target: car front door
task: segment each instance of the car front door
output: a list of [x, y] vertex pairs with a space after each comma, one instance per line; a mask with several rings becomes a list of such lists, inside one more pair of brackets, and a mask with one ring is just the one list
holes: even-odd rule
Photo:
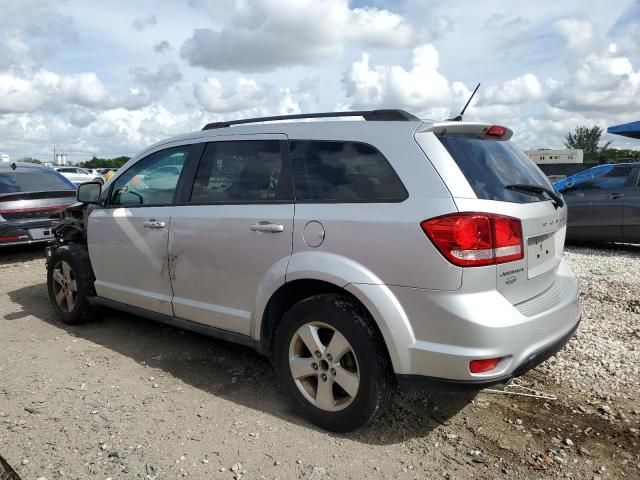
[[63, 167], [56, 170], [68, 179], [74, 183], [77, 183], [75, 171], [75, 168], [69, 167]]
[[625, 190], [623, 221], [623, 235], [625, 241], [634, 242], [640, 242], [640, 168], [636, 168], [631, 175], [629, 186]]
[[228, 137], [223, 141], [207, 143], [197, 168], [193, 172], [193, 188], [185, 193], [182, 204], [176, 208], [171, 221], [169, 248], [175, 316], [244, 335], [250, 335], [257, 294], [265, 288], [276, 288], [283, 283], [292, 248], [292, 235], [294, 208], [291, 177], [286, 152], [286, 136], [278, 134], [262, 134], [245, 141], [241, 136]]
[[91, 182], [89, 181], [93, 180], [93, 176], [87, 170], [79, 168], [76, 169], [76, 174], [78, 179], [78, 183]]
[[69, 168], [68, 170], [68, 174], [71, 181], [75, 183], [83, 183], [84, 179], [83, 175], [81, 173], [80, 169], [74, 168]]
[[[108, 193], [105, 206], [91, 211], [88, 224], [88, 242], [91, 261], [96, 278], [95, 285], [97, 294], [102, 297], [125, 304], [168, 315], [173, 315], [171, 303], [172, 292], [168, 264], [168, 246], [169, 229], [175, 193], [179, 191], [178, 184], [182, 177], [179, 173], [193, 151], [191, 146], [185, 145], [155, 151], [132, 165], [115, 180]], [[167, 165], [176, 166], [178, 173], [171, 179], [167, 179], [159, 189], [145, 184], [150, 172]]]

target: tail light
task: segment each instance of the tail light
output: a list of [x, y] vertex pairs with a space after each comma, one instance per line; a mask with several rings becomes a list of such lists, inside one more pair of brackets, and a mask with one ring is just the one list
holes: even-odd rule
[[502, 126], [496, 125], [494, 125], [490, 127], [485, 131], [485, 136], [491, 137], [495, 137], [499, 138], [504, 136], [507, 132], [507, 128]]
[[524, 258], [523, 239], [520, 219], [500, 215], [480, 213], [456, 213], [423, 221], [421, 227], [431, 241], [447, 260], [455, 265], [465, 267], [490, 265], [515, 261]]

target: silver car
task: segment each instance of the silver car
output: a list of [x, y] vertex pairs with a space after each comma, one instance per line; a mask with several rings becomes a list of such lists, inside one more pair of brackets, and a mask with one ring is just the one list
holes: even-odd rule
[[[201, 131], [162, 141], [130, 160], [103, 188], [95, 182], [79, 186], [78, 199], [88, 207], [84, 215], [74, 214], [56, 230], [57, 244], [48, 250], [48, 285], [51, 302], [62, 320], [71, 324], [92, 319], [97, 306], [104, 305], [256, 348], [270, 359], [302, 414], [315, 424], [332, 431], [347, 431], [365, 424], [385, 407], [398, 385], [447, 389], [478, 389], [519, 376], [558, 351], [574, 333], [580, 320], [578, 281], [562, 257], [566, 226], [566, 205], [541, 171], [509, 142], [512, 130], [498, 125], [451, 121], [429, 124], [401, 110], [374, 111], [275, 117], [209, 124]], [[268, 122], [272, 120], [361, 115], [365, 121]], [[162, 182], [146, 181], [162, 168]]]

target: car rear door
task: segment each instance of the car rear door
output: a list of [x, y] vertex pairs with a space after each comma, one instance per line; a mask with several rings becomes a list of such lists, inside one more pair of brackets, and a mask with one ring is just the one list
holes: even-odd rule
[[640, 167], [634, 169], [630, 176], [628, 187], [625, 190], [623, 218], [623, 237], [625, 241], [636, 242], [640, 242]]
[[173, 315], [171, 303], [172, 294], [169, 270], [168, 247], [169, 230], [175, 194], [182, 176], [177, 174], [171, 182], [165, 182], [162, 188], [150, 188], [140, 181], [140, 177], [164, 165], [183, 166], [192, 152], [190, 144], [156, 150], [132, 165], [114, 181], [108, 193], [106, 205], [91, 212], [88, 223], [88, 243], [90, 256], [96, 279], [95, 285], [98, 296], [129, 305], [167, 315]]
[[294, 209], [291, 175], [286, 152], [286, 136], [279, 134], [263, 134], [250, 136], [225, 136], [223, 140], [207, 143], [200, 161], [191, 173], [193, 187], [185, 192], [180, 206], [176, 207], [172, 218], [169, 239], [169, 252], [175, 316], [228, 331], [245, 335], [251, 335], [251, 322], [259, 292], [274, 289], [283, 283], [292, 248], [292, 236]]

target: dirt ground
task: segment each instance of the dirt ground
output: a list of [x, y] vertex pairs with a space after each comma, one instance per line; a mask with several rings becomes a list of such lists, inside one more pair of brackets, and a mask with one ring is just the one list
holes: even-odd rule
[[[252, 350], [114, 311], [105, 311], [101, 319], [84, 326], [67, 326], [56, 321], [47, 299], [42, 249], [0, 251], [0, 453], [24, 479], [174, 479], [184, 477], [199, 479], [264, 478], [272, 479], [449, 478], [640, 478], [640, 402], [633, 382], [604, 397], [553, 379], [540, 368], [526, 374], [523, 380], [540, 391], [557, 396], [557, 401], [481, 392], [474, 395], [401, 394], [382, 418], [358, 432], [339, 436], [319, 430], [297, 416], [267, 361]], [[637, 327], [640, 315], [632, 314]], [[638, 259], [639, 249], [631, 252]]]

